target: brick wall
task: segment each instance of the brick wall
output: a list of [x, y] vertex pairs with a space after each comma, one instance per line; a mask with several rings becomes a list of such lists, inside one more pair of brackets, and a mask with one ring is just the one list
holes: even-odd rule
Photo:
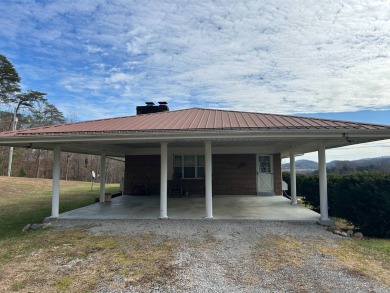
[[218, 195], [256, 195], [256, 155], [252, 154], [234, 155], [228, 154], [226, 155], [213, 155], [213, 194]]
[[[182, 195], [204, 195], [205, 193], [205, 180], [203, 179], [182, 179], [181, 182], [182, 191]], [[168, 180], [168, 195], [170, 195], [172, 190], [171, 188], [173, 184], [173, 180]]]
[[274, 179], [274, 189], [275, 195], [282, 195], [282, 184], [281, 165], [281, 155], [279, 154], [274, 154], [273, 157], [273, 161]]
[[[256, 180], [256, 154], [238, 154], [240, 155], [231, 154], [221, 155], [215, 154], [213, 157], [213, 194], [218, 195], [255, 195], [257, 191]], [[126, 156], [125, 171], [125, 187], [124, 194], [133, 195], [141, 193], [146, 189], [143, 187], [147, 185], [147, 192], [151, 195], [159, 195], [160, 191], [160, 155], [146, 155], [144, 156]], [[275, 195], [282, 195], [281, 170], [281, 159], [280, 154], [273, 154], [274, 180]], [[200, 194], [204, 194], [204, 179], [197, 180], [185, 179], [182, 183], [184, 192], [188, 192], [189, 195]], [[168, 193], [170, 192], [169, 187], [172, 182], [168, 182]]]
[[147, 184], [146, 190], [149, 195], [160, 195], [160, 155], [142, 155], [140, 156], [126, 156], [125, 161], [125, 176], [124, 193], [127, 195], [141, 195], [145, 191], [145, 187]]

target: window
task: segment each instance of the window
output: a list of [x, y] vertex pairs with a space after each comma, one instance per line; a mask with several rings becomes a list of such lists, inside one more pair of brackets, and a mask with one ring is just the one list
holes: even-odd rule
[[204, 164], [204, 155], [174, 155], [174, 178], [204, 178], [205, 169]]
[[203, 155], [201, 156], [197, 156], [197, 177], [200, 178], [204, 178], [205, 172], [205, 168], [204, 157]]
[[182, 168], [182, 156], [174, 156], [174, 178], [182, 178], [182, 173], [183, 175]]
[[272, 167], [271, 162], [272, 164], [271, 157], [272, 156], [259, 156], [259, 172], [262, 173], [272, 173]]

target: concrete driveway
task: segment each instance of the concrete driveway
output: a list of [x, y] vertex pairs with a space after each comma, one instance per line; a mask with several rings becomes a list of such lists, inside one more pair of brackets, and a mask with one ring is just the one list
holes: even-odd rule
[[[213, 211], [214, 219], [244, 219], [267, 220], [294, 221], [318, 221], [320, 216], [318, 213], [299, 205], [292, 206], [289, 200], [281, 196], [246, 196], [239, 195], [235, 196], [213, 196]], [[111, 202], [93, 204], [88, 206], [60, 214], [59, 219], [155, 219], [159, 218], [159, 196], [120, 196], [113, 198]], [[205, 216], [205, 197], [190, 197], [168, 198], [168, 217], [172, 219], [203, 219]]]

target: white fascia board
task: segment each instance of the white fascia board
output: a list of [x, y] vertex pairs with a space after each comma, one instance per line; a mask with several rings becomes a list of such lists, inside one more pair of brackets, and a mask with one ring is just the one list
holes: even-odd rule
[[57, 143], [76, 142], [111, 141], [146, 142], [176, 141], [197, 140], [228, 140], [232, 139], [241, 140], [247, 140], [267, 138], [279, 139], [298, 138], [324, 139], [331, 138], [338, 138], [347, 136], [351, 138], [357, 137], [364, 138], [372, 138], [373, 140], [390, 139], [390, 130], [347, 130], [343, 129], [333, 130], [316, 130], [308, 129], [306, 130], [287, 130], [259, 131], [204, 131], [168, 132], [143, 132], [120, 134], [105, 134], [87, 135], [83, 134], [77, 135], [55, 135], [14, 137], [0, 138], [0, 145], [8, 145], [30, 143]]

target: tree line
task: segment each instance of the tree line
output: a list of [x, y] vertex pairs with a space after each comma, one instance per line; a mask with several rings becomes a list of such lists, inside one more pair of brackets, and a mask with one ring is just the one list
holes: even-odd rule
[[327, 169], [327, 173], [340, 174], [366, 173], [372, 173], [379, 172], [390, 173], [390, 157], [379, 157], [377, 158], [365, 159], [353, 161], [334, 161]]
[[[35, 127], [61, 124], [70, 122], [59, 109], [46, 98], [46, 93], [35, 90], [22, 91], [20, 84], [21, 78], [11, 62], [5, 56], [0, 54], [0, 131], [10, 131]], [[52, 171], [53, 157], [51, 151], [43, 150], [6, 147], [0, 147], [0, 176], [22, 176], [40, 178], [52, 178]], [[68, 180], [73, 180], [88, 181], [92, 179], [92, 170], [97, 174], [100, 167], [100, 156], [70, 153], [62, 153], [61, 158], [61, 179]], [[114, 159], [109, 159], [106, 166], [107, 174], [107, 182], [120, 182], [124, 172], [124, 162]]]
[[[332, 174], [343, 174], [366, 173], [370, 173], [381, 172], [390, 173], [390, 159], [389, 155], [384, 157], [371, 158], [348, 161], [342, 161], [338, 160], [332, 161], [327, 163], [327, 173]], [[313, 161], [305, 160], [297, 160], [296, 163], [296, 172], [302, 174], [318, 174], [318, 163]], [[282, 164], [282, 169], [287, 171], [291, 168], [289, 163]]]

